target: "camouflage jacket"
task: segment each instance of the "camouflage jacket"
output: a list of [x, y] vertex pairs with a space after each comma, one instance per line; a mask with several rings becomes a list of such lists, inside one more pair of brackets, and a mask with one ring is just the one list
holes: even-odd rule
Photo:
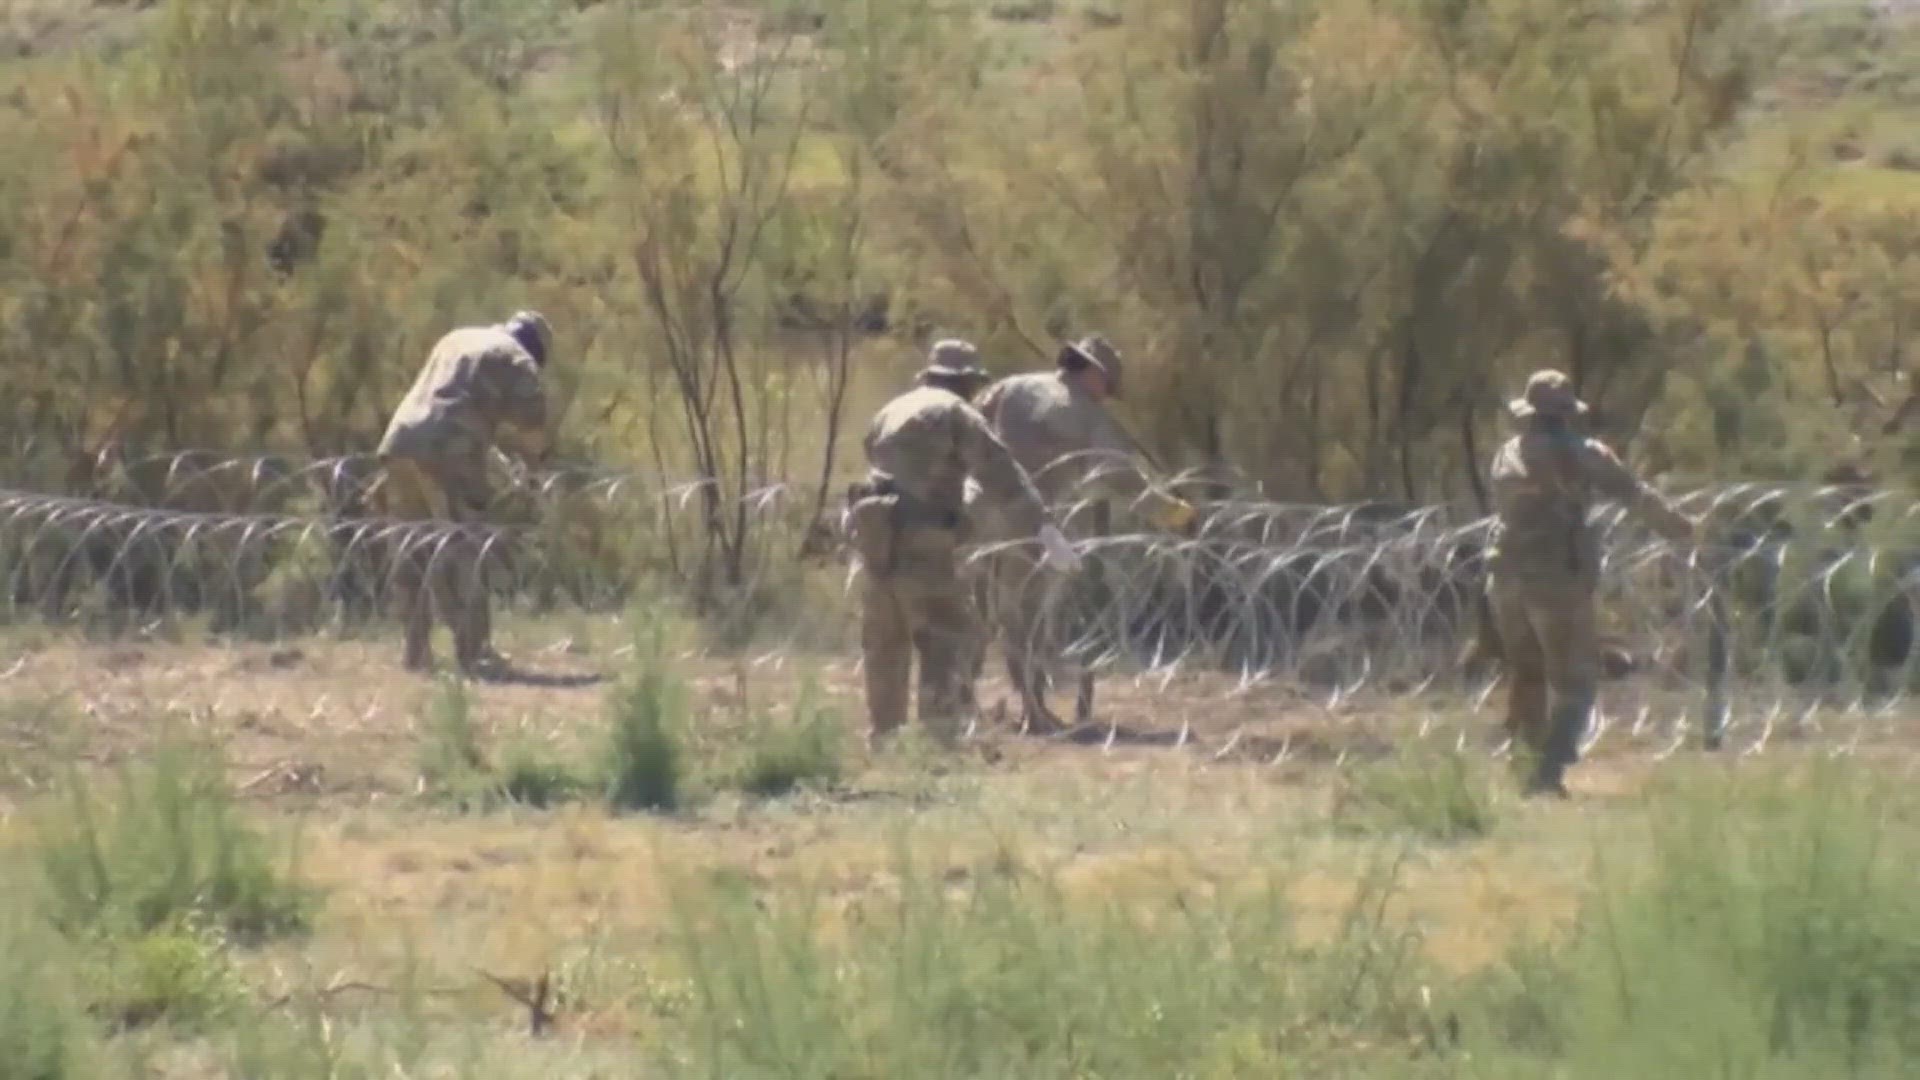
[[547, 407], [539, 368], [523, 347], [501, 327], [471, 327], [454, 330], [438, 340], [421, 372], [393, 416], [378, 449], [383, 456], [457, 459], [461, 465], [483, 469], [485, 450], [497, 444], [501, 427], [518, 429], [524, 449], [537, 453], [545, 448]]
[[1015, 457], [1032, 476], [1050, 506], [1083, 499], [1152, 500], [1160, 510], [1171, 500], [1153, 489], [1136, 458], [1138, 448], [1099, 402], [1075, 388], [1056, 372], [1034, 372], [997, 381], [976, 397], [976, 405]]
[[1500, 447], [1491, 466], [1492, 493], [1498, 516], [1493, 540], [1492, 565], [1497, 570], [1590, 578], [1598, 574], [1597, 538], [1587, 522], [1592, 504], [1601, 499], [1613, 499], [1668, 538], [1683, 539], [1692, 535], [1693, 525], [1657, 492], [1636, 477], [1606, 444], [1553, 424], [1535, 424]]
[[1031, 479], [976, 409], [960, 396], [943, 389], [922, 386], [892, 399], [875, 414], [863, 443], [874, 479], [890, 478], [894, 487], [930, 514], [959, 522], [967, 479], [975, 479], [988, 503], [1015, 528], [1030, 536], [1049, 520], [1048, 512]]

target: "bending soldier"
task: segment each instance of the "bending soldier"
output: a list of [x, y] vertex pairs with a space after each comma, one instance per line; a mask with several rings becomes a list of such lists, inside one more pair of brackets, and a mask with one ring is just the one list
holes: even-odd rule
[[1578, 429], [1587, 410], [1563, 373], [1548, 368], [1530, 376], [1523, 396], [1508, 405], [1522, 429], [1499, 449], [1491, 465], [1491, 485], [1497, 516], [1489, 557], [1488, 593], [1509, 676], [1508, 728], [1538, 759], [1528, 793], [1565, 796], [1564, 773], [1575, 761], [1596, 692], [1599, 660], [1595, 606], [1600, 554], [1587, 518], [1595, 497], [1615, 499], [1670, 540], [1692, 539], [1697, 525], [1668, 504], [1658, 493], [1637, 478], [1607, 445]]
[[[541, 374], [552, 342], [549, 324], [538, 312], [521, 311], [502, 325], [454, 329], [440, 339], [391, 420], [379, 448], [389, 511], [402, 518], [462, 523], [480, 520], [493, 500], [486, 474], [487, 453], [504, 440], [534, 462], [548, 453], [547, 408]], [[452, 630], [457, 662], [466, 673], [481, 673], [505, 663], [492, 647], [489, 603], [481, 566], [482, 550], [468, 537], [412, 541], [398, 571], [398, 593], [405, 626], [404, 666], [423, 671], [431, 665], [430, 637], [436, 611]]]
[[[1074, 535], [1101, 535], [1109, 529], [1107, 499], [1143, 505], [1150, 520], [1169, 531], [1184, 532], [1194, 519], [1194, 507], [1153, 487], [1137, 464], [1139, 449], [1107, 411], [1105, 401], [1121, 393], [1121, 356], [1106, 338], [1096, 333], [1061, 348], [1053, 371], [1018, 374], [993, 384], [977, 397], [976, 405], [1039, 488], [1050, 508], [1092, 499], [1091, 513], [1068, 513], [1067, 528]], [[1031, 663], [1047, 598], [1032, 586], [1032, 560], [1016, 549], [992, 554], [982, 601], [999, 635], [1009, 678], [1022, 700], [1023, 724], [1029, 731], [1047, 732], [1061, 726], [1044, 702], [1045, 675]], [[1092, 710], [1090, 676], [1084, 676], [1080, 691], [1080, 721]], [[976, 680], [985, 660], [984, 647], [973, 658], [969, 680]]]
[[862, 576], [862, 640], [872, 744], [878, 747], [906, 721], [912, 657], [920, 658], [920, 716], [936, 739], [949, 746], [957, 739], [959, 715], [968, 703], [963, 681], [979, 633], [970, 596], [958, 573], [958, 549], [963, 534], [963, 488], [969, 477], [979, 485], [984, 498], [1026, 535], [1039, 534], [1051, 562], [1071, 567], [1078, 560], [1053, 522], [1032, 481], [963, 394], [984, 380], [971, 345], [953, 339], [937, 342], [915, 388], [887, 403], [875, 416], [863, 441], [870, 468], [868, 480], [850, 491], [845, 529], [860, 557]]
[[995, 382], [977, 397], [975, 405], [1031, 476], [1050, 507], [1074, 497], [1147, 503], [1149, 519], [1170, 531], [1185, 531], [1195, 512], [1185, 501], [1156, 490], [1134, 461], [1142, 455], [1139, 448], [1107, 411], [1105, 401], [1121, 396], [1121, 356], [1105, 337], [1095, 334], [1061, 347], [1054, 371], [1020, 374]]

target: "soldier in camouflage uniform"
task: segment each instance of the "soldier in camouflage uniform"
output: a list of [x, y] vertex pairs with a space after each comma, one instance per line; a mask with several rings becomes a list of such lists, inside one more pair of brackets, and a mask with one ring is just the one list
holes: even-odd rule
[[1575, 761], [1596, 691], [1599, 657], [1595, 611], [1600, 552], [1587, 518], [1595, 498], [1614, 499], [1671, 540], [1691, 539], [1697, 526], [1636, 477], [1606, 444], [1580, 431], [1586, 410], [1563, 373], [1551, 369], [1535, 372], [1521, 397], [1508, 405], [1522, 430], [1502, 446], [1491, 463], [1491, 487], [1498, 515], [1489, 556], [1488, 592], [1510, 679], [1507, 727], [1538, 759], [1528, 792], [1565, 797], [1564, 772]]
[[960, 715], [968, 705], [964, 679], [979, 633], [972, 600], [958, 573], [958, 548], [964, 540], [963, 488], [969, 477], [980, 486], [983, 502], [1026, 535], [1039, 534], [1051, 561], [1071, 567], [1076, 558], [1052, 520], [1031, 480], [963, 394], [984, 380], [971, 345], [951, 339], [936, 343], [917, 387], [887, 403], [875, 416], [863, 441], [870, 468], [868, 479], [851, 490], [844, 528], [861, 563], [862, 638], [872, 745], [878, 747], [906, 721], [912, 657], [920, 657], [920, 716], [936, 739], [949, 745], [957, 738]]
[[[386, 511], [405, 519], [463, 523], [482, 519], [492, 500], [486, 469], [488, 454], [504, 441], [534, 462], [543, 459], [549, 448], [546, 399], [541, 376], [551, 343], [551, 328], [538, 312], [521, 311], [501, 325], [455, 329], [441, 338], [391, 420], [379, 447]], [[505, 664], [490, 642], [490, 613], [477, 544], [459, 540], [443, 543], [438, 538], [415, 544], [398, 569], [398, 590], [405, 627], [404, 665], [410, 670], [424, 670], [431, 665], [430, 637], [436, 610], [452, 631], [457, 662], [465, 672], [481, 674]]]
[[[1185, 501], [1154, 489], [1138, 466], [1139, 448], [1106, 410], [1105, 400], [1121, 396], [1121, 356], [1105, 336], [1095, 334], [1061, 347], [1054, 371], [1020, 374], [995, 382], [976, 398], [975, 404], [1023, 467], [1033, 476], [1049, 506], [1075, 505], [1065, 524], [1074, 536], [1104, 535], [1109, 529], [1107, 499], [1142, 505], [1150, 521], [1173, 532], [1184, 532], [1193, 520], [1195, 509]], [[1029, 663], [1048, 599], [1035, 585], [1033, 559], [1024, 551], [1010, 550], [992, 554], [981, 601], [999, 634], [1009, 678], [1021, 698], [1024, 728], [1045, 733], [1061, 727], [1043, 699], [1045, 675]], [[1084, 723], [1091, 708], [1091, 683], [1083, 677], [1078, 719]], [[976, 680], [986, 657], [984, 647], [974, 657], [970, 675]]]

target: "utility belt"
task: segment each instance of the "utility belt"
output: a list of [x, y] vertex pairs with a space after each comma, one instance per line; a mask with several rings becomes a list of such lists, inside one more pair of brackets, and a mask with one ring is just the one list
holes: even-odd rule
[[866, 566], [878, 573], [887, 573], [895, 569], [897, 542], [900, 537], [915, 530], [934, 530], [958, 533], [965, 521], [960, 507], [940, 507], [903, 490], [891, 477], [882, 475], [850, 484], [846, 492], [846, 531], [850, 541]]
[[1570, 525], [1554, 524], [1516, 530], [1509, 527], [1497, 527], [1490, 538], [1487, 566], [1492, 571], [1541, 571], [1549, 568], [1572, 575], [1590, 574], [1598, 570], [1598, 553], [1595, 547], [1595, 539], [1584, 523]]
[[[364, 499], [373, 512], [403, 515], [429, 508], [431, 517], [438, 519], [470, 520], [486, 516], [494, 509], [490, 499], [476, 495], [468, 484], [447, 483], [442, 475], [416, 458], [393, 455], [382, 455], [381, 467], [365, 490]], [[409, 503], [426, 505], [408, 509]]]
[[896, 529], [919, 528], [958, 530], [964, 521], [960, 506], [942, 507], [907, 492], [890, 476], [877, 476], [850, 485], [847, 492], [848, 509], [868, 500], [877, 500], [888, 505], [891, 525]]

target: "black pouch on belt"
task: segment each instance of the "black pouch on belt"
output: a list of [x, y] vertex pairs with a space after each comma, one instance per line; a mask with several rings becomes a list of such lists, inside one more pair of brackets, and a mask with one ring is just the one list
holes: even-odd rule
[[901, 497], [888, 478], [880, 477], [852, 483], [847, 489], [846, 531], [851, 545], [868, 568], [880, 574], [892, 570], [894, 538], [899, 529]]

